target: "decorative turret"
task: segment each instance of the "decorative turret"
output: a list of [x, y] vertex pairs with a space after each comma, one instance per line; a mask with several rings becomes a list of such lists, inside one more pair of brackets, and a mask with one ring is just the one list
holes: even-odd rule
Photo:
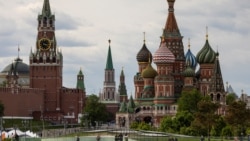
[[206, 34], [206, 40], [205, 44], [202, 49], [198, 52], [197, 56], [196, 56], [198, 63], [203, 64], [213, 64], [216, 58], [216, 54], [214, 50], [211, 47], [208, 41], [208, 34]]
[[220, 92], [224, 93], [225, 91], [223, 81], [221, 70], [219, 60], [219, 54], [217, 51], [216, 55], [216, 59], [215, 61], [213, 73], [215, 74], [212, 75], [211, 82], [212, 82], [210, 87], [210, 91], [213, 92]]
[[186, 61], [186, 66], [188, 66], [188, 65], [193, 69], [195, 70], [197, 65], [197, 61], [195, 57], [191, 51], [190, 48], [190, 40], [189, 38], [188, 50], [185, 56], [186, 60], [185, 63]]
[[127, 111], [127, 105], [125, 100], [123, 100], [123, 103], [122, 101], [119, 109], [119, 112], [124, 113], [128, 112]]
[[130, 113], [134, 113], [135, 105], [132, 95], [131, 95], [127, 106], [128, 108], [128, 112]]
[[127, 97], [127, 92], [125, 82], [125, 77], [123, 69], [123, 67], [120, 75], [120, 84], [118, 90], [118, 92], [120, 96], [120, 100], [121, 102], [124, 98], [126, 102], [128, 98]]
[[84, 78], [84, 76], [82, 72], [82, 70], [81, 68], [77, 76], [77, 83], [76, 87], [77, 89], [81, 89], [81, 90], [85, 91]]

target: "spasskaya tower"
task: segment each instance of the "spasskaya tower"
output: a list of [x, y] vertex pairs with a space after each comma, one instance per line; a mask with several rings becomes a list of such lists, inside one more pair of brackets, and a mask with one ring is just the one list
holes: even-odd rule
[[36, 47], [34, 51], [31, 50], [29, 59], [30, 61], [30, 88], [37, 88], [44, 89], [45, 93], [44, 100], [44, 104], [43, 111], [61, 111], [60, 104], [60, 90], [62, 87], [62, 74], [63, 62], [63, 58], [62, 54], [57, 47], [57, 44], [55, 34], [55, 16], [51, 12], [49, 0], [44, 0], [43, 8], [42, 9], [42, 13], [38, 15], [38, 29], [36, 43]]

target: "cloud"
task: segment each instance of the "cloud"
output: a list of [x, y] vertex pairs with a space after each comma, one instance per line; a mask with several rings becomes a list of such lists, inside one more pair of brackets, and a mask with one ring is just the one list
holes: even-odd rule
[[[64, 86], [75, 87], [76, 81], [76, 76], [81, 66], [85, 77], [86, 90], [88, 94], [95, 92], [97, 94], [103, 86], [105, 65], [109, 45], [107, 40], [111, 38], [111, 46], [114, 66], [116, 71], [116, 86], [118, 87], [121, 68], [124, 67], [124, 70], [127, 88], [129, 93], [134, 92], [133, 77], [138, 70], [138, 65], [136, 61], [136, 55], [141, 48], [143, 43], [143, 32], [146, 32], [146, 44], [151, 52], [153, 53], [158, 49], [163, 28], [165, 24], [168, 13], [168, 5], [166, 0], [155, 1], [153, 0], [141, 0], [137, 1], [133, 0], [120, 1], [114, 0], [105, 0], [101, 2], [98, 0], [86, 0], [88, 1], [76, 0], [73, 2], [65, 0], [54, 0], [50, 2], [52, 11], [56, 17], [56, 37], [58, 45], [62, 49], [64, 58], [63, 79]], [[239, 92], [244, 88], [246, 92], [250, 92], [249, 79], [246, 78], [249, 68], [249, 42], [250, 38], [249, 31], [250, 15], [249, 0], [234, 1], [236, 0], [222, 0], [218, 1], [204, 0], [176, 0], [175, 5], [175, 15], [183, 38], [184, 50], [187, 51], [188, 38], [191, 38], [191, 49], [195, 56], [205, 43], [206, 26], [208, 26], [209, 42], [216, 52], [217, 48], [220, 54], [220, 59], [223, 76], [224, 81], [229, 81], [235, 91]], [[2, 50], [0, 53], [1, 60], [0, 65], [5, 66], [8, 59], [13, 60], [16, 56], [17, 45], [20, 44], [21, 48], [20, 54], [26, 63], [27, 62], [31, 46], [35, 47], [36, 36], [37, 32], [37, 16], [41, 11], [43, 1], [25, 0], [12, 1], [0, 2], [0, 25], [0, 46]], [[237, 77], [239, 72], [241, 77]]]

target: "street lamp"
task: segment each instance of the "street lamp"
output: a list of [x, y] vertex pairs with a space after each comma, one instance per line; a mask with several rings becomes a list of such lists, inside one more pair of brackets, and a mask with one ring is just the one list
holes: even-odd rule
[[1, 136], [0, 141], [2, 141], [2, 136], [3, 124], [4, 121], [3, 120], [1, 115], [0, 120], [0, 132]]
[[22, 120], [22, 125], [25, 129], [24, 133], [25, 131], [25, 141], [26, 139], [26, 127], [28, 127], [29, 123], [29, 121], [25, 119], [26, 120]]

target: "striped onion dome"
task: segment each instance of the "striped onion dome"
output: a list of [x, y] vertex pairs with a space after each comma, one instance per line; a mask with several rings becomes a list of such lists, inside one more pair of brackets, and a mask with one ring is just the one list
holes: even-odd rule
[[164, 40], [165, 39], [162, 39], [161, 44], [158, 50], [154, 53], [153, 60], [154, 63], [156, 64], [160, 63], [158, 64], [167, 63], [173, 63], [175, 61], [175, 57], [173, 53], [167, 48], [166, 43]]
[[[208, 41], [208, 39], [206, 39], [205, 45], [203, 47], [198, 53], [196, 56], [197, 62], [201, 64], [211, 63], [215, 63], [214, 62], [216, 58], [216, 53], [211, 47]], [[207, 35], [206, 37], [208, 37]]]
[[188, 50], [185, 56], [186, 60], [185, 59], [185, 64], [188, 65], [188, 63], [190, 67], [195, 70], [197, 65], [197, 61], [196, 58], [193, 54], [190, 49], [190, 42], [189, 40]]

